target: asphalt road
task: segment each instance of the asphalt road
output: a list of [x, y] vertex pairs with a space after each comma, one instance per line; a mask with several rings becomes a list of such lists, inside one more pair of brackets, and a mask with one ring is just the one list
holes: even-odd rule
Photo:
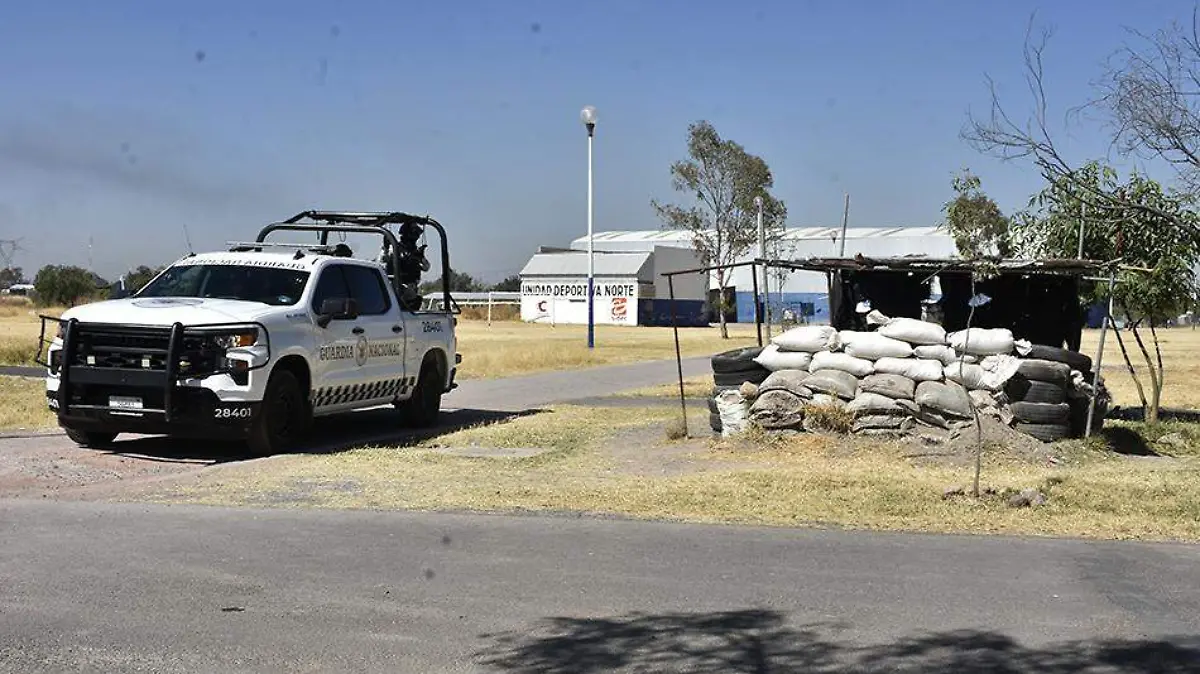
[[698, 526], [568, 518], [241, 509], [0, 500], [0, 671], [308, 672], [312, 671], [449, 672], [835, 672], [1195, 672], [1200, 666], [1200, 589], [1196, 582], [1200, 548], [1187, 546]]

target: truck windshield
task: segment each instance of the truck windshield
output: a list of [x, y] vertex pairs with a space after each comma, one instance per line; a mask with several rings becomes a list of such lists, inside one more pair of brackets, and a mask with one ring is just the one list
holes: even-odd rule
[[275, 306], [290, 306], [299, 302], [310, 272], [290, 269], [236, 265], [181, 265], [170, 268], [135, 295], [142, 298], [188, 297], [193, 298], [214, 298], [254, 302]]

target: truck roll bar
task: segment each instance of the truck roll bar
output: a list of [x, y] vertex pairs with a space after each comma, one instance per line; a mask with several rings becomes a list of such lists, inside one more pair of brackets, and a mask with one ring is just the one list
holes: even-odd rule
[[[448, 313], [453, 302], [450, 292], [450, 263], [447, 234], [444, 227], [433, 218], [396, 211], [392, 212], [350, 212], [307, 210], [299, 213], [284, 221], [269, 224], [261, 229], [255, 241], [262, 244], [270, 233], [278, 231], [295, 231], [320, 233], [322, 245], [328, 245], [329, 232], [380, 234], [386, 240], [391, 251], [390, 267], [392, 271], [397, 294], [399, 294], [398, 280], [400, 276], [399, 240], [387, 225], [415, 224], [436, 229], [441, 241], [441, 266], [443, 305]], [[305, 224], [305, 218], [312, 221]]]

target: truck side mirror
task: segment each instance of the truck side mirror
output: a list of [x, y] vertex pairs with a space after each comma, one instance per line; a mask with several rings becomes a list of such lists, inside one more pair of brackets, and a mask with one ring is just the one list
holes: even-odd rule
[[353, 298], [326, 298], [321, 304], [317, 322], [320, 327], [326, 328], [332, 320], [355, 320], [359, 315], [357, 304]]

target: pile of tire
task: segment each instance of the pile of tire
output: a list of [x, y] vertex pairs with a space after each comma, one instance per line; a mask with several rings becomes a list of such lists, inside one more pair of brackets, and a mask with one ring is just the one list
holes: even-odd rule
[[710, 426], [715, 434], [720, 434], [723, 428], [717, 405], [716, 398], [721, 392], [737, 389], [744, 383], [761, 384], [771, 372], [753, 360], [762, 352], [761, 346], [735, 349], [714, 355], [710, 358], [714, 387], [708, 399]]
[[[1048, 442], [1085, 435], [1089, 397], [1074, 390], [1072, 371], [1081, 372], [1085, 382], [1094, 383], [1096, 379], [1092, 369], [1092, 360], [1087, 355], [1065, 349], [1041, 345], [1033, 345], [1032, 349], [1021, 361], [1016, 374], [1007, 382], [1005, 390], [1015, 422], [1015, 429], [1042, 441]], [[1101, 424], [1106, 410], [1098, 405], [1093, 423], [1094, 431]]]

